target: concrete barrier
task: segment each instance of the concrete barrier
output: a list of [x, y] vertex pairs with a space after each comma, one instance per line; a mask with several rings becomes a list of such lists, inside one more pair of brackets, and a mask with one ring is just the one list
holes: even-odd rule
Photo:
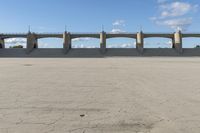
[[183, 49], [183, 51], [182, 53], [178, 53], [175, 49], [159, 48], [161, 49], [144, 49], [142, 54], [136, 49], [112, 49], [107, 49], [105, 53], [101, 53], [103, 52], [99, 49], [73, 49], [69, 50], [67, 54], [64, 53], [62, 48], [58, 49], [35, 49], [30, 53], [28, 55], [26, 49], [0, 49], [0, 58], [9, 57], [13, 58], [17, 57], [28, 58], [68, 58], [72, 57], [77, 58], [87, 57], [92, 58], [100, 57], [98, 58], [109, 57], [120, 57], [118, 56], [124, 57], [122, 56], [131, 57], [140, 57], [163, 56], [175, 56], [179, 57], [190, 56], [200, 56], [200, 49], [196, 48], [192, 49]]

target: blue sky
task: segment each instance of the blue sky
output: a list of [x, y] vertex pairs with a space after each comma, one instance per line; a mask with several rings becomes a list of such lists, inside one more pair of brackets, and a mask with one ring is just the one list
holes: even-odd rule
[[[185, 32], [200, 32], [200, 19], [199, 10], [200, 0], [116, 0], [109, 0], [105, 1], [93, 0], [1, 0], [1, 10], [0, 14], [1, 18], [0, 25], [0, 32], [28, 32], [28, 25], [31, 25], [31, 31], [36, 32], [63, 32], [66, 24], [68, 32], [100, 32], [103, 24], [106, 32], [136, 32], [141, 29], [145, 32], [173, 32], [179, 29], [183, 30]], [[150, 46], [169, 47], [169, 39], [161, 39], [146, 39], [146, 47]], [[62, 40], [58, 39], [43, 39], [38, 41], [42, 46], [40, 47], [62, 47]], [[74, 47], [94, 45], [95, 47], [99, 45], [99, 40], [85, 38], [87, 39], [73, 40]], [[111, 48], [115, 45], [132, 46], [135, 40], [127, 39], [111, 39], [107, 41]], [[199, 39], [188, 39], [184, 40], [186, 47], [200, 43]], [[8, 43], [13, 44], [20, 40], [13, 39], [8, 41]]]

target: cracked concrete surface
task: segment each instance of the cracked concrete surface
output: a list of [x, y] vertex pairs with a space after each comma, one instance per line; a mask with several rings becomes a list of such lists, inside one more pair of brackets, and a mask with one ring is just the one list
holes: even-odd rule
[[61, 59], [57, 58], [53, 59], [14, 58], [16, 59], [8, 58], [0, 59], [0, 133], [93, 133], [167, 133], [171, 132], [176, 133], [200, 133], [200, 90], [199, 80], [200, 70], [200, 58], [166, 58], [82, 58]]

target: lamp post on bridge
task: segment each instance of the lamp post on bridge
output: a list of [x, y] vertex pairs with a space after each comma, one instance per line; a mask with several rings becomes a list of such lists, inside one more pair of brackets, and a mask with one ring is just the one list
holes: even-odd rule
[[104, 25], [102, 25], [102, 33], [104, 30]]
[[32, 26], [28, 25], [28, 33], [31, 33], [31, 27]]
[[67, 32], [67, 26], [65, 24], [65, 32]]

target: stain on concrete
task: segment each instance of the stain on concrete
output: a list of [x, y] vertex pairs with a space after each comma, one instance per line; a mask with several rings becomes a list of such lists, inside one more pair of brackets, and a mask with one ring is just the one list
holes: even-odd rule
[[29, 67], [33, 66], [33, 64], [24, 64], [25, 67]]

